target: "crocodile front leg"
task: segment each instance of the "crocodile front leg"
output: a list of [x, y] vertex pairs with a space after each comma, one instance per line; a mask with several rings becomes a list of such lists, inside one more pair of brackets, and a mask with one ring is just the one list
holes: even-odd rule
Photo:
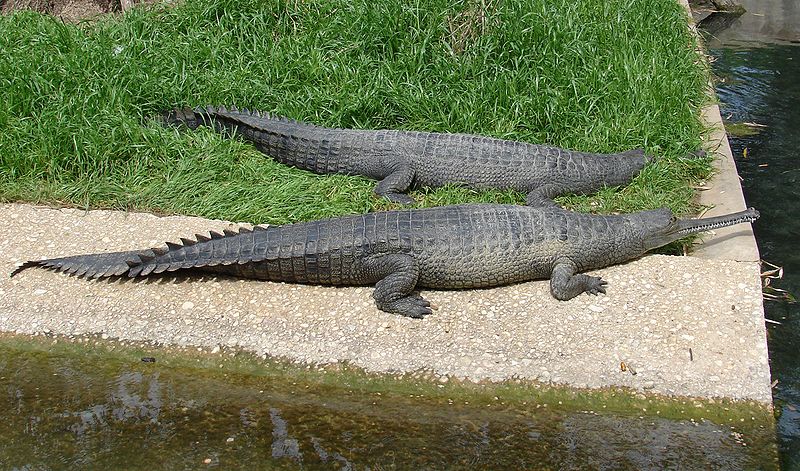
[[551, 294], [556, 298], [560, 300], [565, 301], [573, 298], [584, 292], [595, 295], [599, 293], [606, 293], [605, 288], [608, 283], [598, 277], [595, 277], [583, 274], [575, 274], [576, 269], [573, 263], [568, 260], [562, 260], [557, 262], [551, 276], [550, 285]]
[[552, 199], [565, 192], [554, 184], [547, 184], [541, 186], [527, 194], [526, 203], [528, 206], [537, 207], [559, 207]]
[[375, 193], [388, 199], [393, 202], [405, 205], [409, 205], [414, 203], [414, 199], [403, 193], [409, 189], [413, 180], [414, 174], [413, 170], [409, 166], [405, 165], [397, 169], [387, 176], [377, 184], [374, 190]]
[[378, 308], [386, 312], [394, 313], [413, 318], [419, 318], [432, 313], [429, 302], [413, 291], [419, 277], [419, 268], [415, 260], [412, 256], [404, 254], [387, 254], [373, 257], [366, 261], [364, 267], [370, 278], [378, 278], [373, 296]]

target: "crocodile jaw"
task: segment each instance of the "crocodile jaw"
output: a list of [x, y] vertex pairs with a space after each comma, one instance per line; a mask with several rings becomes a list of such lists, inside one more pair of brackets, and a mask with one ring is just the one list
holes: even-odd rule
[[[662, 221], [659, 228], [659, 220], [648, 220], [650, 227], [643, 239], [643, 245], [647, 251], [663, 246], [680, 239], [688, 235], [743, 223], [752, 223], [760, 217], [759, 212], [753, 208], [748, 208], [747, 210], [715, 217], [699, 219], [676, 219], [672, 217], [667, 221]], [[662, 218], [667, 214], [662, 212]]]

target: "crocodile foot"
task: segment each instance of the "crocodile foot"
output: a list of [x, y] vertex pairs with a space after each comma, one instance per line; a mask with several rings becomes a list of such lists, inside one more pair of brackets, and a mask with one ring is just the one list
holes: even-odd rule
[[585, 292], [589, 294], [596, 295], [601, 293], [606, 295], [606, 290], [607, 282], [599, 277], [590, 276], [586, 275], [586, 283]]
[[415, 199], [408, 195], [401, 193], [387, 193], [382, 195], [392, 202], [404, 205], [411, 205], [415, 203]]
[[553, 270], [551, 277], [551, 294], [557, 299], [564, 301], [571, 299], [585, 292], [589, 294], [596, 295], [601, 293], [605, 294], [607, 282], [601, 278], [584, 274], [575, 274], [575, 265], [567, 259], [564, 259], [559, 261]]
[[401, 315], [412, 318], [420, 319], [427, 315], [432, 314], [432, 310], [428, 301], [418, 294], [411, 294], [393, 301], [378, 303], [378, 308], [384, 311]]

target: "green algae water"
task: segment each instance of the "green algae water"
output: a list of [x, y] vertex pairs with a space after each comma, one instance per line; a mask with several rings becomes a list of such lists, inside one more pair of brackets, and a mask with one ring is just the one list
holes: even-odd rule
[[[800, 236], [800, 115], [800, 47], [787, 45], [739, 44], [714, 50], [714, 70], [724, 81], [717, 86], [723, 113], [732, 122], [747, 123], [750, 130], [746, 135], [731, 136], [731, 142], [748, 204], [760, 209], [762, 218], [754, 227], [762, 259], [784, 267], [785, 277], [771, 284], [800, 296], [800, 252], [796, 249]], [[775, 408], [780, 413], [777, 423], [783, 467], [787, 469], [800, 469], [800, 357], [797, 347], [800, 343], [800, 304], [783, 301], [765, 301], [765, 313], [768, 318], [781, 324], [768, 324], [768, 341], [773, 379], [778, 381], [774, 389]]]
[[[800, 297], [800, 253], [797, 248], [800, 235], [800, 101], [800, 4], [794, 0], [742, 1], [748, 12], [730, 27], [709, 40], [710, 51], [714, 57], [713, 70], [718, 77], [717, 92], [730, 137], [733, 151], [747, 202], [761, 211], [761, 218], [754, 228], [762, 259], [783, 267], [785, 275], [782, 280], [772, 281], [773, 285]], [[777, 382], [773, 390], [781, 464], [783, 469], [800, 469], [800, 336], [800, 304], [783, 301], [765, 301], [765, 317], [781, 324], [768, 323], [768, 343], [772, 376]]]
[[0, 338], [0, 469], [31, 470], [64, 469], [434, 469], [773, 469], [772, 428], [753, 424], [748, 412], [732, 420], [733, 426], [690, 417], [697, 405], [683, 402], [687, 419], [660, 418], [655, 410], [671, 413], [669, 404], [658, 403], [626, 413], [602, 413], [603, 401], [597, 401], [593, 410], [570, 410], [557, 402], [505, 400], [505, 393], [490, 398], [448, 393], [451, 385], [431, 386], [443, 394], [418, 394], [366, 387], [344, 380], [339, 386], [291, 378], [282, 374], [244, 374], [223, 358], [213, 367], [176, 366], [167, 359], [143, 363], [136, 353], [119, 354], [119, 349], [99, 348], [88, 343], [68, 344]]

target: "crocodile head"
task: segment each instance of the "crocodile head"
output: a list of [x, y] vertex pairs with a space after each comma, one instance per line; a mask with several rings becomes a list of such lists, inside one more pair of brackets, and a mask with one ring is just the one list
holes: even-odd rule
[[691, 234], [702, 232], [746, 222], [753, 222], [759, 218], [759, 212], [753, 208], [743, 211], [720, 216], [701, 219], [679, 219], [673, 216], [672, 212], [667, 207], [655, 210], [640, 213], [642, 228], [642, 242], [644, 250], [648, 251], [665, 245]]
[[[579, 182], [586, 182], [583, 187], [578, 189], [588, 193], [593, 192], [605, 186], [617, 186], [626, 185], [631, 182], [654, 157], [645, 153], [644, 149], [639, 148], [616, 154], [611, 154], [598, 158], [587, 160], [579, 171], [579, 176], [575, 178]], [[587, 173], [586, 166], [590, 167], [592, 171]]]

